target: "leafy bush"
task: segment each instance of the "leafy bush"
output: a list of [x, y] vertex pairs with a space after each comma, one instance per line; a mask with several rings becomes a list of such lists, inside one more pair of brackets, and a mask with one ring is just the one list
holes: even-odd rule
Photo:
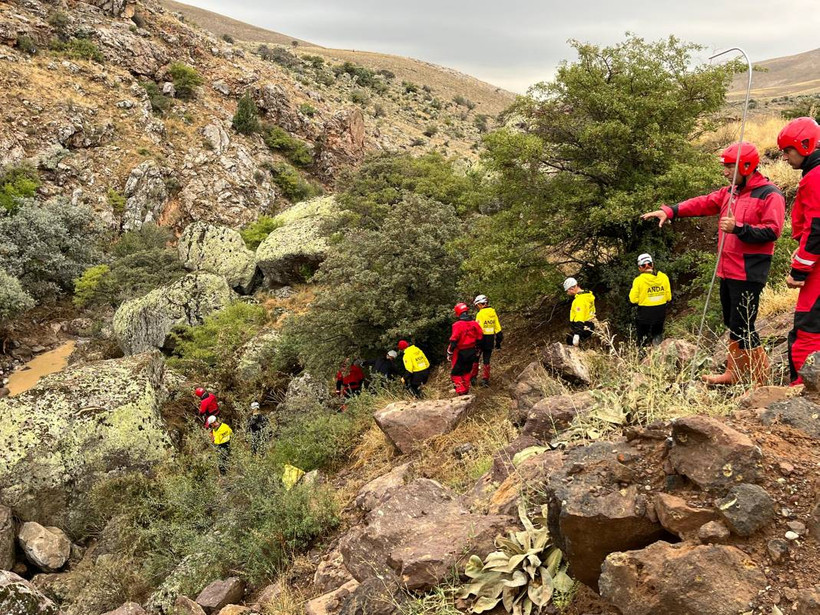
[[370, 97], [364, 90], [358, 89], [352, 91], [350, 95], [351, 102], [364, 106], [368, 104]]
[[194, 98], [196, 94], [196, 88], [203, 84], [203, 79], [197, 70], [181, 62], [172, 62], [168, 69], [173, 82], [177, 98], [184, 100], [189, 100]]
[[338, 65], [333, 68], [334, 72], [337, 76], [343, 74], [347, 74], [351, 76], [355, 82], [362, 86], [369, 87], [378, 87], [378, 80], [375, 72], [362, 66], [357, 65], [346, 60], [342, 65]]
[[152, 110], [156, 115], [161, 115], [169, 109], [172, 103], [172, 99], [164, 95], [157, 84], [152, 81], [145, 81], [140, 83], [148, 95]]
[[470, 110], [475, 109], [475, 103], [462, 95], [459, 94], [454, 97], [453, 101], [456, 105], [465, 107]]
[[293, 164], [299, 166], [307, 166], [313, 163], [313, 156], [309, 147], [306, 143], [294, 137], [278, 126], [274, 125], [267, 125], [263, 132], [263, 139], [268, 148], [283, 155]]
[[52, 44], [52, 49], [57, 52], [71, 59], [80, 60], [92, 60], [98, 62], [103, 62], [105, 58], [99, 48], [93, 41], [83, 38], [73, 38], [68, 41], [63, 43], [58, 41]]
[[74, 281], [74, 304], [79, 307], [84, 307], [92, 302], [98, 296], [102, 293], [101, 286], [109, 276], [110, 272], [110, 267], [105, 264], [90, 267], [84, 271], [82, 275]]
[[485, 114], [477, 114], [474, 119], [474, 125], [480, 133], [486, 133], [488, 130], [488, 124], [489, 116]]
[[403, 91], [406, 93], [414, 93], [418, 92], [419, 88], [417, 84], [403, 80], [402, 85]]
[[239, 133], [247, 135], [257, 132], [262, 128], [259, 119], [259, 113], [257, 105], [249, 93], [245, 93], [240, 99], [237, 106], [237, 110], [232, 119], [232, 126]]
[[275, 218], [262, 215], [254, 222], [249, 225], [244, 229], [239, 231], [248, 249], [255, 250], [271, 232], [282, 226], [281, 222]]
[[19, 279], [24, 289], [38, 301], [52, 299], [61, 293], [73, 290], [73, 281], [80, 276], [86, 267], [100, 260], [99, 244], [104, 231], [93, 211], [85, 205], [73, 205], [66, 200], [56, 199], [41, 203], [31, 199], [22, 200], [15, 215], [0, 219], [0, 268]]
[[37, 51], [37, 47], [34, 41], [30, 36], [26, 35], [22, 35], [17, 38], [16, 46], [19, 50], [27, 54], [31, 55], [35, 55]]
[[317, 55], [305, 55], [301, 58], [310, 64], [315, 69], [319, 69], [323, 67], [325, 63], [324, 57]]
[[10, 275], [6, 272], [0, 269], [0, 324], [7, 322], [23, 312], [34, 307], [35, 303], [33, 298], [24, 290], [18, 279]]
[[308, 199], [321, 194], [321, 189], [313, 185], [303, 178], [295, 168], [286, 163], [279, 163], [268, 166], [274, 182], [280, 189], [287, 199], [293, 202], [297, 202]]
[[429, 138], [431, 138], [437, 134], [438, 132], [438, 127], [434, 124], [430, 124], [425, 127], [425, 129], [422, 133]]
[[126, 201], [125, 197], [116, 190], [110, 187], [107, 193], [107, 201], [115, 215], [122, 215], [125, 209]]
[[230, 44], [234, 44], [235, 43], [235, 39], [229, 34], [226, 33], [221, 36], [222, 40]]
[[314, 117], [319, 111], [312, 105], [308, 103], [303, 103], [299, 105], [299, 111], [303, 114], [308, 117]]
[[18, 208], [21, 199], [32, 198], [36, 196], [36, 191], [40, 185], [39, 175], [33, 166], [26, 164], [7, 166], [0, 173], [0, 205], [7, 213], [14, 213]]
[[257, 52], [262, 59], [274, 62], [288, 69], [296, 69], [301, 68], [302, 64], [301, 60], [287, 49], [283, 47], [277, 46], [271, 48], [266, 45], [260, 45]]
[[396, 76], [394, 72], [388, 69], [380, 69], [377, 71], [377, 75], [378, 74], [385, 78], [386, 80], [390, 81], [394, 80]]

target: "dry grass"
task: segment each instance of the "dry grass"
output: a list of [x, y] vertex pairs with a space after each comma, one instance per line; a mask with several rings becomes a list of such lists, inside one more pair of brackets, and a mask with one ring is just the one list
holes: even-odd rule
[[768, 286], [763, 289], [760, 301], [758, 313], [760, 318], [765, 318], [774, 316], [794, 310], [799, 292], [799, 289], [790, 289], [785, 287], [775, 288]]

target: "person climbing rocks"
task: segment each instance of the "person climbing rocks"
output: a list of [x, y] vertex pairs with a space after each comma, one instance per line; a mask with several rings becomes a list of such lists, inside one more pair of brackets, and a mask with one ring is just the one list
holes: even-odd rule
[[267, 416], [262, 414], [259, 402], [253, 401], [250, 405], [251, 415], [248, 420], [247, 427], [250, 440], [251, 448], [253, 454], [257, 454], [262, 449], [264, 442], [269, 438], [269, 420]]
[[429, 377], [430, 369], [430, 363], [423, 351], [415, 345], [411, 345], [405, 340], [399, 340], [397, 347], [401, 353], [403, 370], [402, 379], [407, 389], [417, 398], [422, 396], [422, 388], [426, 383]]
[[205, 424], [210, 416], [219, 416], [219, 411], [218, 400], [214, 394], [207, 392], [203, 387], [198, 387], [194, 390], [194, 394], [199, 400], [198, 418]]
[[471, 384], [471, 376], [473, 365], [478, 360], [478, 345], [483, 336], [483, 332], [479, 323], [471, 319], [469, 313], [469, 308], [466, 303], [460, 302], [453, 307], [457, 319], [452, 326], [452, 331], [446, 356], [451, 363], [451, 378], [457, 395], [465, 395], [469, 393]]
[[396, 361], [398, 354], [396, 350], [390, 350], [383, 356], [376, 359], [373, 365], [372, 373], [379, 376], [385, 381], [390, 381], [397, 377], [400, 371], [396, 363]]
[[569, 277], [563, 283], [564, 291], [573, 298], [570, 310], [570, 331], [567, 336], [566, 341], [567, 345], [579, 347], [580, 343], [588, 339], [593, 335], [595, 327], [594, 320], [596, 316], [595, 303], [595, 295], [590, 291], [584, 291], [580, 286], [575, 278]]
[[659, 271], [655, 272], [653, 260], [649, 253], [640, 254], [637, 260], [639, 275], [634, 279], [629, 296], [630, 302], [637, 305], [636, 332], [638, 346], [642, 348], [652, 345], [659, 345], [663, 339], [663, 333], [668, 304], [672, 297], [670, 281], [667, 275]]
[[478, 309], [475, 319], [482, 329], [483, 336], [479, 342], [480, 355], [477, 354], [471, 374], [471, 379], [477, 378], [479, 371], [479, 362], [483, 363], [481, 375], [481, 382], [483, 386], [489, 386], [491, 369], [490, 364], [492, 353], [494, 349], [500, 350], [503, 339], [503, 334], [501, 325], [495, 309], [488, 306], [489, 302], [486, 295], [480, 294], [474, 298], [474, 304]]
[[791, 382], [793, 386], [803, 382], [799, 372], [806, 360], [813, 352], [820, 351], [820, 277], [820, 270], [816, 267], [820, 254], [820, 127], [812, 117], [801, 117], [791, 121], [779, 133], [777, 141], [785, 161], [794, 169], [803, 171], [791, 212], [792, 236], [800, 244], [792, 255], [791, 270], [786, 280], [787, 287], [800, 289], [795, 309], [793, 328], [788, 337], [788, 352]]
[[775, 242], [782, 232], [785, 214], [785, 201], [780, 189], [758, 171], [760, 157], [757, 149], [751, 142], [730, 145], [722, 152], [723, 174], [730, 185], [708, 194], [690, 199], [672, 206], [662, 205], [660, 209], [642, 215], [642, 220], [657, 219], [660, 227], [673, 218], [719, 215], [719, 252], [717, 274], [720, 279], [720, 296], [724, 323], [730, 332], [729, 352], [725, 371], [721, 374], [704, 376], [703, 381], [710, 385], [733, 384], [745, 377], [756, 384], [764, 384], [768, 379], [769, 361], [755, 327], [760, 295], [769, 275]]
[[219, 417], [213, 415], [208, 417], [206, 422], [206, 426], [210, 431], [212, 441], [217, 450], [218, 456], [218, 468], [221, 475], [226, 474], [228, 461], [230, 454], [230, 442], [233, 431], [226, 423], [220, 421]]
[[336, 375], [336, 394], [345, 399], [360, 394], [364, 378], [364, 373], [356, 361], [351, 362], [350, 358], [345, 358], [342, 362], [339, 370]]

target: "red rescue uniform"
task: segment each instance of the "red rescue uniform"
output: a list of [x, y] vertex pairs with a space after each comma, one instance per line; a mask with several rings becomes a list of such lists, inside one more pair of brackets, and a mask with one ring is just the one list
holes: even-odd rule
[[218, 401], [215, 395], [211, 393], [207, 393], [205, 397], [201, 399], [199, 410], [199, 416], [205, 420], [210, 416], [215, 416], [219, 415]]
[[795, 310], [794, 327], [789, 336], [789, 359], [792, 384], [802, 383], [799, 372], [808, 356], [820, 349], [820, 277], [817, 263], [820, 258], [820, 150], [816, 150], [807, 156], [802, 166], [803, 176], [799, 184], [792, 211], [792, 237], [800, 243], [792, 261], [791, 275], [794, 280], [806, 282], [800, 290]]
[[341, 370], [336, 373], [336, 389], [338, 393], [345, 397], [349, 397], [352, 395], [357, 395], [360, 391], [364, 378], [364, 374], [361, 368], [357, 364], [352, 364], [346, 374]]
[[478, 356], [477, 345], [483, 337], [483, 332], [480, 324], [470, 318], [469, 314], [465, 312], [453, 323], [448, 352], [452, 354], [452, 361], [451, 378], [457, 394], [462, 395], [468, 393], [470, 389], [471, 374], [473, 366]]

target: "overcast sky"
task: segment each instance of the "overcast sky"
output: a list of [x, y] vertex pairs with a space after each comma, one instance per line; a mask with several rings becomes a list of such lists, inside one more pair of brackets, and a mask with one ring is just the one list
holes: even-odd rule
[[550, 79], [559, 61], [573, 58], [573, 51], [566, 42], [569, 38], [605, 45], [621, 40], [628, 30], [653, 41], [673, 34], [685, 40], [701, 43], [711, 50], [737, 46], [745, 49], [754, 62], [820, 48], [820, 0], [745, 0], [737, 2], [722, 0], [560, 0], [478, 0], [456, 2], [444, 0], [282, 0], [266, 3], [255, 0], [183, 0], [192, 4], [239, 20], [328, 47], [380, 52], [408, 56], [450, 67], [521, 94], [534, 82]]

